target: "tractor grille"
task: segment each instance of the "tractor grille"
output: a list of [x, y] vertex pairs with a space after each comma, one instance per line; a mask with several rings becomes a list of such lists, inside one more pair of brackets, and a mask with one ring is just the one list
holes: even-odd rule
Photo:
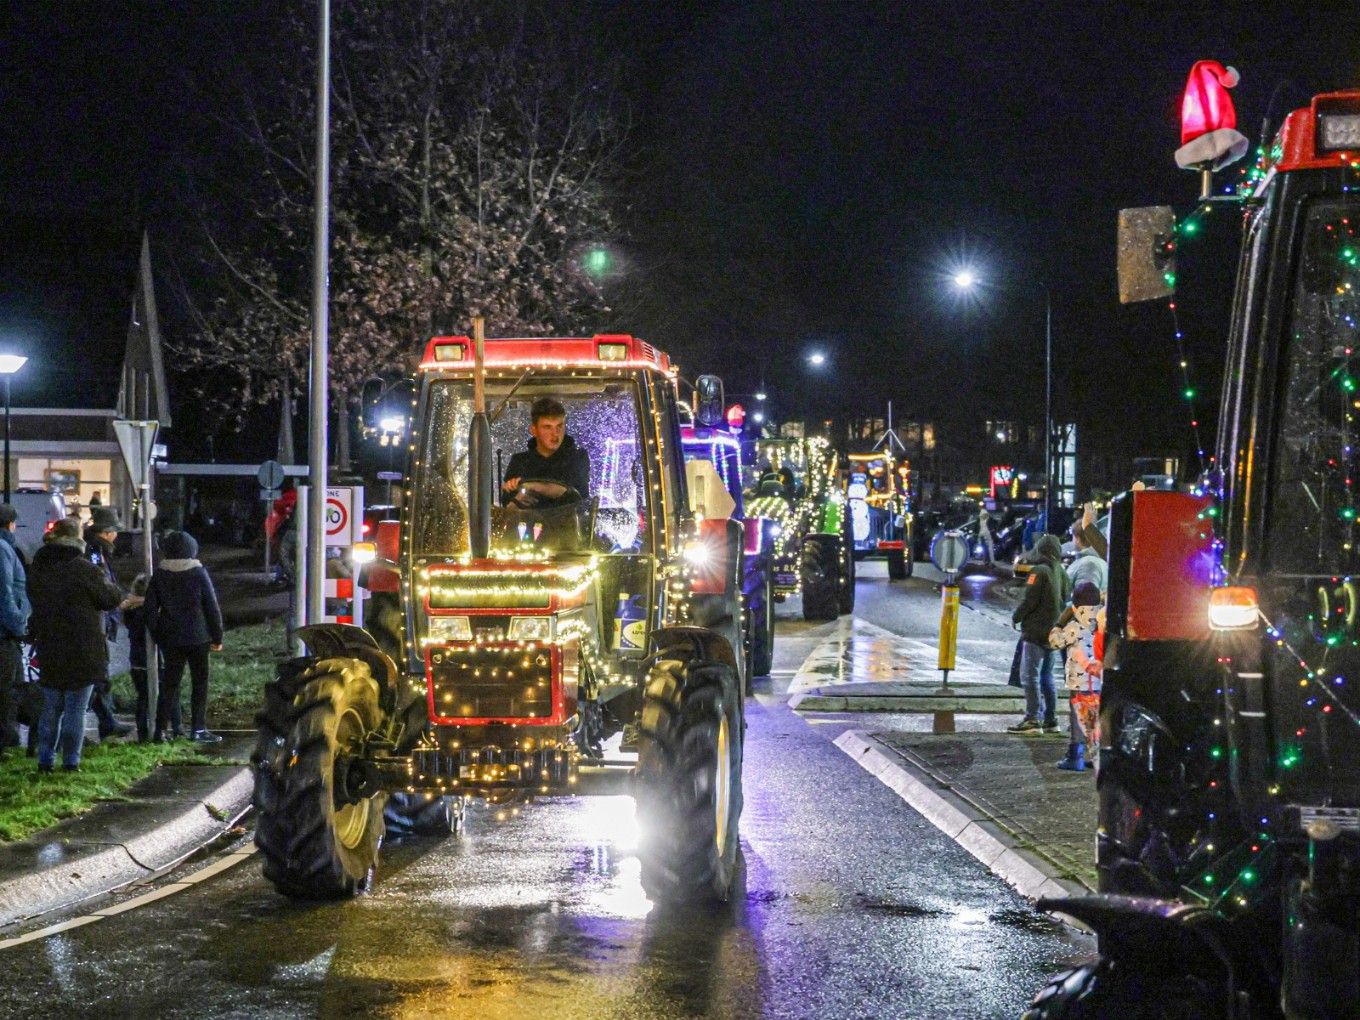
[[431, 717], [437, 723], [467, 723], [487, 721], [540, 722], [563, 722], [561, 683], [554, 683], [554, 675], [560, 675], [560, 652], [557, 648], [504, 645], [471, 644], [427, 650], [427, 664]]
[[411, 754], [416, 786], [463, 787], [505, 786], [512, 787], [561, 787], [572, 783], [573, 753], [559, 748], [543, 748], [532, 751], [491, 746], [471, 749], [445, 750], [434, 748], [418, 748]]

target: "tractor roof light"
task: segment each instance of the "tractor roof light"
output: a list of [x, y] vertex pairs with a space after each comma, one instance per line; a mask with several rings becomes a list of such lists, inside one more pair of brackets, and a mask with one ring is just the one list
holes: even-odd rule
[[600, 361], [626, 361], [630, 355], [629, 345], [625, 343], [598, 343], [597, 348], [597, 354]]
[[1360, 100], [1350, 97], [1318, 100], [1317, 110], [1316, 149], [1321, 152], [1332, 152], [1350, 150], [1360, 150]]
[[1211, 630], [1220, 631], [1245, 630], [1255, 629], [1259, 624], [1260, 614], [1256, 591], [1249, 587], [1219, 587], [1211, 592], [1209, 611], [1209, 623]]
[[442, 343], [436, 345], [434, 349], [435, 360], [441, 362], [463, 362], [466, 358], [466, 346], [461, 343]]

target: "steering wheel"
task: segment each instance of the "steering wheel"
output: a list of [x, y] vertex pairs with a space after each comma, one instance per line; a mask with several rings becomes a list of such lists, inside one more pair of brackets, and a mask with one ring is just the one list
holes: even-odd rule
[[[532, 509], [542, 507], [559, 507], [581, 502], [584, 498], [580, 492], [573, 487], [555, 479], [547, 478], [521, 478], [517, 489], [507, 505], [523, 509]], [[559, 488], [563, 491], [555, 496], [548, 496], [531, 488], [534, 484], [549, 485]]]

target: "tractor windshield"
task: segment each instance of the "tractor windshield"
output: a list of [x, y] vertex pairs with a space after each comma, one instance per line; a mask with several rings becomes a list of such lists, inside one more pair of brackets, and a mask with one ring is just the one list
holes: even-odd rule
[[[644, 474], [637, 385], [631, 379], [546, 377], [541, 379], [491, 378], [486, 381], [486, 401], [491, 423], [495, 501], [492, 524], [493, 547], [530, 545], [555, 552], [640, 552], [649, 549], [647, 489]], [[414, 498], [414, 548], [417, 555], [464, 556], [469, 550], [467, 437], [473, 410], [473, 385], [470, 379], [436, 381], [430, 384], [425, 430], [421, 442]], [[531, 449], [535, 441], [529, 432], [531, 405], [540, 397], [552, 397], [566, 408], [566, 435], [589, 459], [589, 491], [529, 509], [502, 506], [502, 494], [512, 456]]]
[[1314, 200], [1306, 209], [1292, 296], [1291, 318], [1286, 327], [1285, 386], [1277, 443], [1268, 554], [1273, 572], [1283, 575], [1327, 576], [1356, 574], [1360, 561], [1356, 543], [1360, 540], [1360, 356], [1360, 199], [1347, 196]]

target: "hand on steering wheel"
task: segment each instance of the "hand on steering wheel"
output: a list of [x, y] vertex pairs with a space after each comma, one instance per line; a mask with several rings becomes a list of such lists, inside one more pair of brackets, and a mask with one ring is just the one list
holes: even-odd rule
[[524, 510], [539, 507], [545, 501], [551, 501], [553, 505], [559, 506], [580, 502], [583, 498], [580, 492], [573, 487], [553, 479], [543, 478], [520, 478], [514, 496], [509, 500], [509, 504]]

